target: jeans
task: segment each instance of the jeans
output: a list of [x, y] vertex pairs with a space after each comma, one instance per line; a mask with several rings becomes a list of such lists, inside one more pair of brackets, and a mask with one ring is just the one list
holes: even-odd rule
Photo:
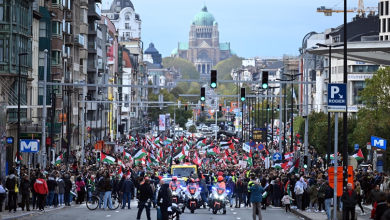
[[100, 199], [99, 208], [101, 208], [101, 204], [102, 205], [104, 200], [105, 192], [100, 192]]
[[110, 191], [106, 191], [108, 192], [105, 192], [103, 204], [103, 208], [104, 210], [107, 206], [107, 204], [109, 208], [112, 209], [113, 209], [111, 197], [111, 193], [113, 192]]
[[54, 195], [53, 201], [53, 205], [56, 206], [58, 205], [58, 195], [56, 192]]
[[209, 206], [208, 202], [208, 200], [206, 194], [206, 193], [201, 193], [201, 195], [200, 193], [201, 197], [205, 203], [206, 202]]
[[38, 207], [37, 196], [35, 192], [32, 192], [32, 205], [33, 209], [36, 207]]
[[242, 194], [242, 198], [244, 202], [246, 208], [248, 206], [247, 201], [247, 194]]
[[236, 198], [235, 199], [237, 208], [238, 207], [242, 206], [241, 205], [242, 199], [242, 193], [236, 193]]
[[333, 199], [328, 198], [330, 199], [325, 199], [325, 210], [327, 215], [327, 219], [331, 219], [331, 200]]
[[69, 195], [69, 204], [73, 202], [73, 198], [74, 196], [71, 192]]
[[298, 209], [302, 210], [302, 204], [303, 206], [302, 202], [302, 198], [303, 194], [300, 194], [296, 195], [296, 200]]
[[123, 194], [122, 207], [123, 209], [126, 205], [126, 200], [128, 203], [128, 207], [130, 210], [131, 200], [131, 192], [124, 192]]
[[46, 206], [52, 206], [53, 204], [54, 195], [54, 191], [49, 191], [49, 193], [46, 200]]
[[92, 191], [87, 191], [87, 196], [88, 200], [87, 198], [88, 202], [89, 202], [93, 201], [91, 199], [92, 195]]
[[275, 208], [276, 207], [280, 207], [280, 202], [281, 202], [279, 198], [275, 198], [273, 199], [274, 203]]
[[228, 196], [230, 203], [231, 207], [234, 203], [233, 193], [230, 193]]
[[70, 203], [70, 193], [65, 193], [64, 196], [64, 200], [66, 205], [69, 205]]
[[137, 220], [139, 220], [141, 217], [142, 212], [144, 208], [146, 209], [146, 213], [147, 217], [148, 220], [151, 220], [150, 211], [150, 203], [144, 202], [139, 202], [137, 217]]
[[9, 191], [8, 194], [8, 209], [10, 212], [13, 208], [14, 210], [15, 212], [17, 208], [17, 193], [14, 192], [16, 191]]
[[64, 194], [58, 194], [58, 201], [59, 205], [65, 204], [64, 203]]

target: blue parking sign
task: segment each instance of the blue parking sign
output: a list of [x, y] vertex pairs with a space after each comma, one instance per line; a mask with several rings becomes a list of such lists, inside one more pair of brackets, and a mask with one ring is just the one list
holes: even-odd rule
[[343, 84], [329, 83], [328, 86], [328, 112], [346, 112], [347, 108], [347, 85]]

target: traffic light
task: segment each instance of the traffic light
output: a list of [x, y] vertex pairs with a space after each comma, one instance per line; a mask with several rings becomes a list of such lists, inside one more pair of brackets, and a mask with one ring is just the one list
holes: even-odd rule
[[246, 98], [246, 91], [245, 87], [242, 87], [241, 90], [241, 101], [244, 102]]
[[189, 110], [188, 109], [188, 104], [185, 104], [185, 111]]
[[231, 122], [234, 122], [235, 120], [235, 116], [233, 116]]
[[270, 108], [269, 104], [267, 104], [267, 105], [267, 109], [269, 112]]
[[210, 87], [214, 89], [217, 87], [217, 70], [211, 70], [211, 78]]
[[263, 89], [267, 89], [268, 87], [268, 75], [269, 77], [268, 71], [263, 71], [262, 74], [262, 87]]
[[220, 102], [219, 107], [219, 111], [222, 111], [222, 104]]
[[280, 107], [280, 105], [277, 105], [277, 111], [279, 111]]
[[298, 112], [299, 111], [299, 107], [300, 107], [298, 103], [297, 108]]
[[304, 156], [304, 168], [306, 169], [307, 168], [308, 160], [308, 156]]
[[204, 111], [204, 104], [202, 102], [201, 107], [201, 111]]
[[201, 99], [200, 97], [201, 101], [205, 101], [205, 87], [201, 87]]

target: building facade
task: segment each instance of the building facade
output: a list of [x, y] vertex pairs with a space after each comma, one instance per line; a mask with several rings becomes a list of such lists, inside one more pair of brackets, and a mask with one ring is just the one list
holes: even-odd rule
[[237, 54], [230, 48], [230, 43], [220, 43], [220, 39], [219, 35], [218, 24], [213, 15], [209, 13], [206, 6], [203, 6], [201, 10], [194, 18], [190, 26], [189, 39], [188, 43], [178, 43], [178, 47], [173, 50], [171, 54], [172, 57], [179, 57], [185, 59], [194, 64], [196, 68], [200, 74], [210, 74], [210, 70], [219, 62]]

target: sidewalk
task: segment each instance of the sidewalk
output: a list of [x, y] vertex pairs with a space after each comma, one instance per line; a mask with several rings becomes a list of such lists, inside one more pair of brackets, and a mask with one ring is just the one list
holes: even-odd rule
[[[292, 213], [304, 219], [305, 220], [325, 220], [327, 219], [326, 212], [320, 213], [322, 212], [307, 212], [306, 210], [304, 211], [298, 211], [295, 209], [291, 209], [291, 213]], [[372, 206], [367, 206], [363, 205], [362, 204], [364, 211], [368, 213], [364, 216], [361, 216], [360, 213], [360, 208], [357, 206], [356, 210], [357, 220], [366, 220], [371, 214]]]
[[37, 211], [39, 210], [33, 211], [21, 211], [23, 210], [19, 207], [17, 208], [17, 212], [15, 213], [11, 213], [7, 210], [3, 210], [2, 215], [2, 219], [5, 220], [10, 220], [17, 219], [25, 217], [29, 217], [39, 215], [46, 212], [50, 212], [62, 209], [73, 208], [71, 207], [76, 207], [75, 203], [74, 205], [73, 203], [72, 206], [63, 206], [55, 208], [45, 208], [45, 212]]

